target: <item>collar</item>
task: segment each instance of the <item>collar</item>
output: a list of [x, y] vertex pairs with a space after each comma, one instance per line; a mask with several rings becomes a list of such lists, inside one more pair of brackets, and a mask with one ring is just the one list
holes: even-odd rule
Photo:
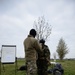
[[28, 35], [28, 37], [34, 37], [32, 35]]

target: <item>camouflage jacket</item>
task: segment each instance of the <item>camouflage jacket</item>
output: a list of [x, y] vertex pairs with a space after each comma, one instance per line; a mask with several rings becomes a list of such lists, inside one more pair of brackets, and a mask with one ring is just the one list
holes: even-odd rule
[[24, 41], [24, 45], [25, 55], [25, 59], [28, 60], [36, 60], [37, 59], [36, 55], [37, 57], [37, 52], [40, 52], [41, 50], [41, 48], [38, 41], [33, 37], [34, 36], [29, 35], [28, 36]]
[[47, 45], [44, 45], [44, 46], [41, 53], [38, 53], [38, 60], [41, 59], [45, 60], [50, 61], [50, 51]]

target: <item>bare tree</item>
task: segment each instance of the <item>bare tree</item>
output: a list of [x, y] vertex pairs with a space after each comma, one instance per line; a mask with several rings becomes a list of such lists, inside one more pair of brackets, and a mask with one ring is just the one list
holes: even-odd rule
[[63, 59], [68, 52], [69, 51], [67, 45], [63, 39], [61, 38], [59, 41], [57, 48], [57, 50], [56, 50], [58, 54], [60, 60], [64, 60]]
[[49, 36], [50, 36], [51, 32], [52, 29], [50, 24], [47, 22], [45, 20], [44, 16], [40, 17], [39, 16], [37, 23], [35, 20], [34, 22], [34, 26], [32, 26], [36, 29], [37, 33], [37, 39], [40, 40], [42, 38], [46, 39], [44, 40], [46, 41]]

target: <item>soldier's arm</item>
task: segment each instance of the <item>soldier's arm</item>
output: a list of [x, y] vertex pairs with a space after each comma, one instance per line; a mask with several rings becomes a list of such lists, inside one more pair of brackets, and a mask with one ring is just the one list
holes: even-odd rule
[[39, 52], [42, 52], [42, 48], [38, 41], [36, 40], [34, 44], [35, 49]]
[[45, 57], [48, 62], [50, 62], [50, 51], [47, 45], [45, 45]]

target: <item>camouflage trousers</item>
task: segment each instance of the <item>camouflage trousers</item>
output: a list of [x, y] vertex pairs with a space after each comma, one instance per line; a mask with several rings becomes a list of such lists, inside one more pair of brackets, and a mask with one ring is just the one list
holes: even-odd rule
[[37, 69], [36, 60], [31, 60], [33, 61], [28, 61], [26, 62], [27, 68], [27, 70], [26, 75], [36, 75], [37, 73]]
[[38, 75], [48, 75], [47, 69], [48, 69], [47, 61], [45, 60], [37, 60], [37, 71]]

